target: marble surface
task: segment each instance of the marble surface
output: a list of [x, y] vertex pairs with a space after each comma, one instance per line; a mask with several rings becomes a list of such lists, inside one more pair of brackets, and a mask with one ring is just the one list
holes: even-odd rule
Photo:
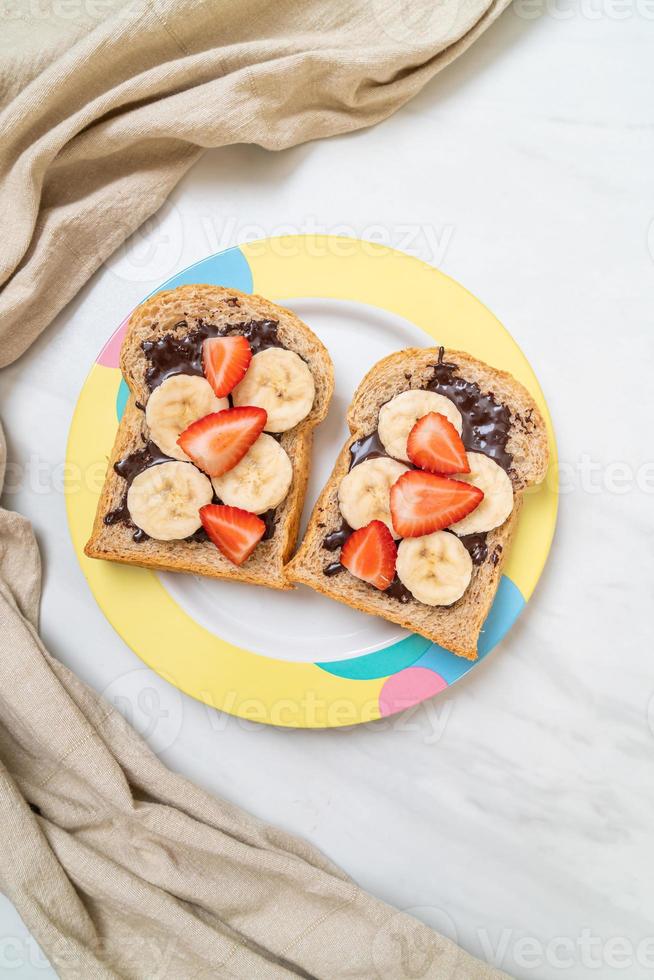
[[[3, 502], [33, 519], [45, 558], [42, 634], [50, 648], [97, 690], [107, 690], [150, 738], [167, 763], [209, 789], [313, 841], [370, 891], [442, 929], [472, 952], [523, 978], [649, 977], [654, 974], [654, 686], [651, 652], [654, 472], [652, 430], [654, 231], [651, 51], [654, 11], [644, 0], [521, 1], [467, 54], [391, 120], [373, 130], [272, 155], [252, 146], [208, 153], [186, 178], [158, 219], [100, 271], [34, 349], [0, 379], [0, 414], [8, 430], [12, 485]], [[72, 551], [65, 520], [61, 465], [72, 409], [86, 371], [109, 331], [149, 289], [177, 269], [223, 246], [288, 231], [331, 231], [380, 238], [436, 264], [475, 292], [504, 322], [534, 365], [551, 407], [562, 461], [560, 519], [550, 561], [526, 613], [492, 657], [448, 693], [394, 720], [346, 731], [308, 732], [262, 728], [216, 713], [178, 693], [145, 669], [108, 625], [91, 597]], [[47, 977], [51, 972], [9, 904], [0, 902], [0, 977]]]

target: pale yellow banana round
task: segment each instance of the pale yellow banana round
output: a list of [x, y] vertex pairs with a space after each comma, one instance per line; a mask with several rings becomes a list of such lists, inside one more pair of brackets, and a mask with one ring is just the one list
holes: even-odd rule
[[365, 526], [373, 520], [378, 520], [384, 522], [395, 538], [399, 537], [392, 524], [390, 508], [390, 488], [404, 472], [408, 472], [408, 466], [386, 456], [367, 460], [353, 467], [341, 481], [338, 492], [339, 507], [344, 520], [355, 530]]
[[286, 431], [292, 428], [308, 415], [312, 408], [315, 396], [315, 384], [313, 376], [307, 365], [295, 352], [282, 348], [270, 347], [254, 355], [244, 378], [231, 394], [235, 406], [254, 406], [264, 408], [268, 414], [264, 431], [277, 433]]
[[460, 434], [462, 430], [462, 417], [456, 405], [448, 398], [436, 392], [420, 389], [409, 389], [396, 396], [380, 408], [378, 422], [378, 432], [380, 440], [389, 455], [400, 460], [409, 461], [407, 450], [407, 441], [412, 428], [419, 419], [431, 412], [443, 414], [453, 424]]
[[127, 505], [132, 521], [152, 538], [163, 541], [183, 539], [194, 533], [201, 525], [199, 509], [213, 500], [212, 482], [192, 464], [179, 461], [172, 461], [149, 467], [136, 476], [130, 486], [127, 496]]
[[513, 510], [513, 489], [509, 476], [493, 459], [481, 453], [469, 452], [467, 456], [470, 467], [470, 473], [456, 475], [455, 479], [473, 484], [483, 491], [484, 497], [480, 504], [464, 518], [451, 526], [451, 530], [460, 535], [489, 531], [503, 524]]
[[145, 416], [152, 440], [162, 452], [176, 460], [189, 461], [188, 457], [177, 444], [178, 437], [190, 424], [209, 414], [229, 408], [228, 398], [217, 398], [207, 379], [197, 376], [180, 374], [170, 377], [152, 391], [146, 404]]
[[399, 579], [418, 601], [430, 606], [444, 606], [452, 604], [463, 595], [470, 582], [472, 573], [472, 560], [467, 550], [456, 536], [446, 531], [438, 531], [425, 536], [403, 539], [398, 546], [396, 569]]
[[270, 435], [262, 433], [239, 463], [225, 474], [212, 480], [216, 494], [224, 504], [241, 508], [256, 514], [260, 514], [278, 506], [287, 496], [292, 481], [293, 471], [290, 459], [283, 447]]

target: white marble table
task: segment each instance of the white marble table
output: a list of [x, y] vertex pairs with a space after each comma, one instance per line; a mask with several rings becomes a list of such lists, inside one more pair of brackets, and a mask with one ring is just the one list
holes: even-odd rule
[[[208, 788], [315, 842], [364, 886], [457, 938], [469, 950], [521, 978], [649, 977], [654, 974], [654, 681], [651, 652], [654, 474], [652, 431], [654, 255], [652, 44], [654, 9], [642, 0], [540, 6], [521, 0], [470, 52], [392, 120], [370, 131], [273, 155], [251, 146], [209, 153], [184, 181], [159, 219], [99, 273], [27, 356], [1, 377], [0, 414], [8, 430], [13, 489], [4, 502], [33, 519], [45, 558], [42, 634], [52, 650], [94, 687], [119, 697], [129, 717], [146, 726], [156, 691], [159, 709], [152, 742], [168, 764]], [[108, 625], [89, 593], [68, 538], [60, 469], [73, 405], [88, 368], [108, 332], [151, 287], [195, 259], [249, 237], [316, 230], [370, 237], [371, 231], [439, 266], [471, 289], [505, 322], [538, 372], [553, 414], [563, 466], [560, 520], [549, 564], [527, 611], [494, 655], [443, 697], [387, 723], [346, 731], [303, 732], [256, 727], [217, 713], [179, 694], [144, 668]], [[0, 902], [0, 977], [47, 977], [50, 971], [7, 901]]]

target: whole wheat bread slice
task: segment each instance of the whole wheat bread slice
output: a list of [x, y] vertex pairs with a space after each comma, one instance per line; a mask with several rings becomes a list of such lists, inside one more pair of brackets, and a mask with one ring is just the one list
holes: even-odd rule
[[[309, 328], [294, 313], [259, 296], [211, 285], [189, 285], [156, 294], [136, 309], [131, 316], [121, 350], [120, 368], [130, 389], [130, 396], [116, 436], [90, 539], [84, 549], [87, 556], [164, 570], [185, 572], [282, 589], [291, 588], [285, 576], [284, 567], [295, 547], [309, 472], [313, 429], [326, 416], [333, 389], [333, 366], [327, 350]], [[136, 404], [146, 405], [150, 392], [146, 381], [147, 361], [141, 345], [168, 335], [181, 338], [202, 322], [225, 327], [264, 319], [277, 321], [277, 337], [283, 346], [295, 352], [306, 361], [314, 377], [316, 393], [311, 413], [292, 429], [281, 434], [280, 442], [292, 461], [293, 479], [288, 495], [275, 511], [275, 527], [272, 537], [259, 543], [251, 556], [240, 568], [226, 559], [210, 541], [185, 540], [169, 542], [149, 539], [138, 542], [133, 539], [134, 528], [122, 523], [104, 524], [105, 516], [120, 505], [125, 491], [126, 481], [114, 471], [114, 463], [146, 445], [148, 434], [144, 413]]]
[[336, 556], [323, 548], [325, 535], [337, 529], [341, 523], [337, 494], [340, 482], [350, 468], [350, 445], [376, 431], [380, 407], [403, 390], [425, 387], [432, 379], [440, 350], [411, 348], [393, 354], [378, 362], [361, 381], [349, 407], [347, 421], [351, 433], [316, 504], [300, 549], [287, 567], [287, 575], [293, 582], [306, 584], [317, 591], [364, 612], [385, 618], [423, 636], [465, 658], [476, 659], [478, 637], [494, 598], [510, 543], [517, 524], [524, 489], [543, 480], [548, 467], [548, 443], [544, 421], [530, 394], [508, 373], [495, 369], [463, 352], [446, 349], [441, 356], [446, 362], [456, 364], [459, 376], [478, 385], [482, 394], [492, 394], [495, 401], [505, 406], [510, 414], [510, 429], [506, 449], [514, 457], [509, 473], [514, 488], [514, 508], [506, 523], [487, 534], [488, 557], [482, 564], [473, 566], [472, 581], [461, 599], [447, 607], [430, 607], [414, 599], [404, 604], [358, 579], [345, 570], [333, 577], [325, 576], [324, 569]]

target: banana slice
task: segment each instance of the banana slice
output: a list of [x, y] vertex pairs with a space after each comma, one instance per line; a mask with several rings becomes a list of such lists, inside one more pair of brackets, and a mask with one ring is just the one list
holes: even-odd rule
[[130, 486], [127, 496], [127, 505], [132, 521], [151, 537], [163, 541], [183, 539], [194, 533], [201, 525], [199, 509], [213, 500], [213, 490], [210, 480], [191, 463], [173, 461], [149, 467], [136, 476]]
[[293, 427], [310, 413], [315, 397], [315, 384], [313, 376], [307, 365], [295, 352], [282, 348], [270, 347], [254, 355], [244, 379], [232, 392], [233, 403], [237, 406], [250, 405], [264, 408], [267, 413], [266, 432], [284, 432]]
[[260, 435], [247, 453], [236, 466], [223, 475], [212, 480], [216, 494], [224, 504], [238, 507], [256, 514], [261, 514], [279, 505], [287, 495], [292, 481], [293, 471], [289, 456], [280, 444], [271, 436], [264, 433]]
[[387, 453], [394, 458], [408, 462], [407, 441], [412, 428], [418, 420], [431, 412], [439, 413], [447, 417], [460, 434], [462, 430], [462, 417], [454, 403], [446, 397], [435, 392], [421, 389], [410, 389], [401, 393], [382, 406], [379, 412], [378, 425], [379, 437]]
[[461, 597], [470, 583], [473, 568], [471, 556], [458, 538], [447, 531], [438, 531], [425, 536], [403, 539], [398, 547], [396, 570], [399, 579], [418, 601], [430, 606], [450, 605]]
[[461, 520], [451, 526], [451, 530], [460, 535], [489, 531], [503, 524], [513, 510], [513, 488], [507, 473], [491, 458], [481, 453], [469, 452], [467, 456], [471, 471], [466, 474], [457, 474], [455, 479], [476, 485], [483, 491], [484, 497], [480, 504], [469, 514]]
[[346, 522], [355, 530], [365, 526], [373, 520], [380, 520], [387, 526], [395, 538], [399, 537], [392, 524], [390, 509], [390, 488], [404, 472], [409, 468], [396, 460], [384, 457], [367, 460], [352, 468], [339, 484], [338, 495], [340, 511]]
[[167, 379], [150, 393], [145, 412], [146, 422], [150, 430], [152, 441], [167, 455], [182, 462], [190, 459], [177, 444], [177, 437], [192, 423], [211, 413], [217, 412], [229, 407], [228, 398], [217, 398], [207, 380], [198, 376], [179, 374]]

